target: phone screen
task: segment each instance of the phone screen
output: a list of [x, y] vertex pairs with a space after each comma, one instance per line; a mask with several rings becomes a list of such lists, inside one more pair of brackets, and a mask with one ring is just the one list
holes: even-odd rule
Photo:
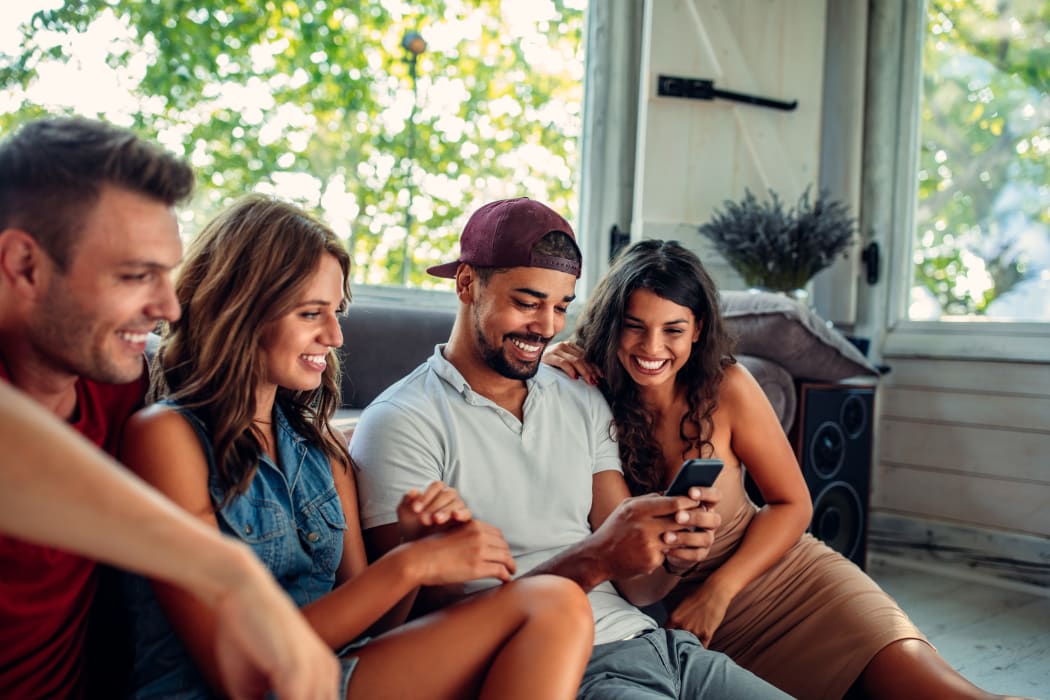
[[708, 487], [713, 485], [723, 467], [723, 462], [719, 459], [691, 459], [684, 462], [671, 484], [665, 492], [665, 496], [683, 496], [688, 494], [688, 489], [693, 486]]

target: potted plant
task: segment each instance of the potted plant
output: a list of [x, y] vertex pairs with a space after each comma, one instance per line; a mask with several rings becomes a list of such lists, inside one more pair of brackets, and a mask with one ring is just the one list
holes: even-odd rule
[[796, 206], [786, 210], [778, 195], [770, 190], [770, 201], [760, 202], [746, 189], [744, 198], [737, 202], [726, 200], [721, 211], [716, 209], [710, 221], [699, 227], [699, 232], [710, 239], [718, 250], [750, 286], [804, 296], [798, 294], [815, 274], [829, 265], [850, 244], [856, 229], [856, 220], [850, 216], [846, 204], [830, 198], [823, 190], [812, 203], [808, 186]]

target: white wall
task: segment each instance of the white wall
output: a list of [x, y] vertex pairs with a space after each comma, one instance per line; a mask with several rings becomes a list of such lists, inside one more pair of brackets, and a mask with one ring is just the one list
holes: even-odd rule
[[[675, 238], [700, 253], [718, 282], [729, 289], [742, 287], [741, 281], [696, 230], [725, 200], [742, 198], [746, 187], [762, 199], [771, 188], [791, 204], [817, 179], [819, 166], [824, 52], [825, 0], [770, 0], [739, 2], [707, 0], [652, 0], [646, 4], [646, 29], [643, 38], [634, 203], [631, 227], [632, 238]], [[662, 74], [714, 80], [716, 88], [800, 103], [795, 111], [783, 111], [720, 100], [706, 101], [657, 96], [657, 76]]]

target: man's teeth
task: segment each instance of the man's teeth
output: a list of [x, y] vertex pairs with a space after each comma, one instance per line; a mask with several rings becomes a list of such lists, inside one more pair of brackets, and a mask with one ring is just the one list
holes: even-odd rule
[[117, 332], [117, 336], [128, 342], [133, 343], [145, 343], [148, 337], [148, 333]]
[[530, 353], [537, 352], [541, 349], [542, 345], [534, 345], [525, 343], [517, 339], [511, 339], [512, 343], [524, 351]]
[[654, 360], [656, 361], [643, 360], [639, 358], [635, 358], [640, 367], [646, 370], [655, 370], [660, 368], [665, 362], [665, 360]]

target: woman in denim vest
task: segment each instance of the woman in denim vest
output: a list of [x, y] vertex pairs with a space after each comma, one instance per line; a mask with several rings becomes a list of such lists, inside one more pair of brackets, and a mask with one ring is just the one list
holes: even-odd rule
[[[591, 650], [592, 625], [587, 597], [569, 580], [539, 576], [505, 584], [492, 593], [392, 630], [405, 617], [417, 589], [492, 576], [509, 583], [516, 568], [499, 530], [473, 519], [455, 491], [436, 481], [406, 494], [397, 512], [405, 543], [368, 566], [361, 536], [355, 487], [345, 442], [328, 422], [338, 404], [338, 366], [334, 351], [343, 341], [338, 317], [347, 303], [350, 258], [330, 229], [291, 205], [256, 196], [240, 201], [210, 223], [194, 240], [175, 286], [182, 317], [168, 327], [154, 361], [154, 394], [165, 399], [134, 416], [126, 428], [121, 456], [131, 468], [193, 514], [252, 547], [323, 639], [340, 652], [343, 662], [342, 693], [348, 697], [427, 697], [572, 698]], [[223, 693], [216, 670], [215, 614], [189, 594], [160, 582], [131, 578], [127, 586], [135, 633], [134, 697], [197, 698]]]

